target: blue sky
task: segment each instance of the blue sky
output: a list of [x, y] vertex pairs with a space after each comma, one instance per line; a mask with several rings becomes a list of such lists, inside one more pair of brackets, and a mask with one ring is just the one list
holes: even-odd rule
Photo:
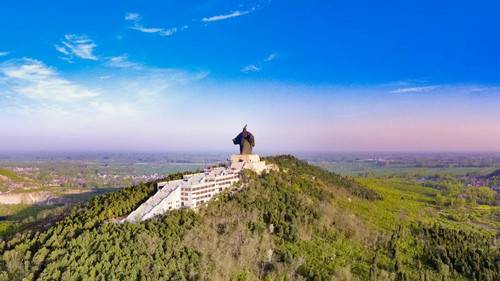
[[0, 145], [5, 150], [192, 150], [231, 149], [229, 141], [245, 122], [257, 136], [258, 148], [265, 150], [500, 150], [500, 29], [500, 4], [496, 1], [288, 1], [70, 1], [6, 1], [2, 2], [0, 13], [0, 126], [3, 132]]

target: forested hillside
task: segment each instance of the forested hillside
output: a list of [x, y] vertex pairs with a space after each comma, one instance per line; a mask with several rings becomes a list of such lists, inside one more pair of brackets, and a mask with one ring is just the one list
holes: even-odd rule
[[155, 191], [155, 183], [143, 184], [94, 198], [87, 205], [76, 207], [62, 219], [43, 229], [33, 229], [19, 233], [1, 242], [0, 280], [444, 280], [500, 280], [499, 230], [495, 221], [496, 213], [475, 225], [450, 216], [458, 210], [437, 204], [432, 188], [349, 178], [330, 173], [290, 156], [276, 156], [264, 160], [277, 164], [280, 169], [260, 176], [246, 171], [242, 180], [233, 191], [224, 193], [198, 210], [180, 210], [137, 224], [117, 223], [117, 219], [126, 215]]

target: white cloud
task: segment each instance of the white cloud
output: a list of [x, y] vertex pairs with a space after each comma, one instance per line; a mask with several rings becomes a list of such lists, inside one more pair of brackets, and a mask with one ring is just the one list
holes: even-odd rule
[[137, 13], [127, 13], [125, 16], [125, 20], [132, 21], [138, 21], [140, 19], [140, 15]]
[[142, 65], [138, 63], [130, 61], [127, 54], [124, 54], [120, 56], [111, 57], [107, 60], [106, 65], [106, 66], [118, 68], [128, 68], [137, 69], [142, 68]]
[[177, 28], [175, 27], [169, 29], [150, 27], [145, 27], [137, 23], [133, 26], [129, 28], [135, 30], [145, 33], [156, 33], [160, 35], [161, 36], [171, 36], [175, 33], [177, 32]]
[[58, 57], [66, 62], [71, 64], [75, 62], [69, 57], [67, 57], [61, 56], [63, 57]]
[[440, 86], [434, 85], [430, 86], [423, 86], [413, 87], [399, 88], [391, 91], [390, 93], [398, 93], [396, 94], [405, 93], [417, 93], [428, 92], [436, 89]]
[[256, 65], [256, 64], [247, 65], [241, 69], [241, 72], [246, 73], [257, 72], [261, 71], [263, 66], [265, 66], [265, 64], [273, 60], [277, 57], [277, 55], [276, 53], [272, 53], [266, 57], [262, 62]]
[[201, 22], [211, 22], [229, 19], [231, 18], [238, 17], [251, 13], [254, 9], [246, 11], [235, 11], [228, 14], [216, 15], [217, 16], [206, 17], [202, 18]]
[[262, 69], [266, 64], [267, 63], [275, 59], [279, 55], [275, 53], [271, 53], [273, 54], [268, 55], [265, 59], [257, 64], [251, 64], [246, 66], [241, 69], [241, 72], [246, 73], [254, 72], [258, 72], [262, 70]]
[[[139, 31], [145, 33], [156, 33], [160, 35], [160, 36], [164, 36], [166, 37], [171, 36], [177, 32], [179, 30], [175, 27], [171, 28], [168, 29], [156, 27], [147, 27], [143, 26], [140, 22], [140, 15], [136, 13], [127, 13], [125, 16], [125, 20], [131, 21], [134, 22], [134, 26], [129, 27], [130, 29]], [[184, 30], [188, 28], [188, 27], [189, 26], [185, 25], [180, 28], [180, 30]]]
[[176, 85], [184, 85], [196, 81], [201, 80], [208, 76], [210, 72], [204, 71], [195, 72], [185, 71], [180, 69], [156, 67], [147, 65], [142, 63], [130, 60], [127, 54], [121, 54], [123, 55], [108, 58], [104, 65], [105, 66], [115, 68], [112, 72], [113, 76], [107, 75], [103, 77], [101, 74], [98, 78], [101, 80], [105, 80], [113, 77], [114, 82], [119, 81], [128, 83], [125, 88], [130, 89], [130, 81], [140, 81], [140, 87], [135, 90], [135, 92], [142, 92], [141, 88], [150, 89], [149, 85], [156, 85], [155, 87], [160, 88], [158, 85], [168, 85], [168, 87]]
[[469, 90], [470, 93], [492, 93], [497, 92], [497, 94], [500, 90], [500, 87], [490, 86], [473, 86], [475, 87], [471, 87]]
[[[105, 64], [105, 66], [121, 69], [127, 72], [122, 73], [118, 72], [114, 72], [114, 74], [122, 74], [131, 75], [141, 80], [141, 87], [147, 85], [146, 80], [154, 81], [157, 85], [161, 84], [166, 85], [184, 84], [203, 79], [209, 75], [208, 71], [192, 72], [185, 71], [178, 69], [153, 67], [137, 62], [129, 60], [128, 54], [121, 54], [123, 55], [108, 58]], [[105, 80], [111, 76], [105, 76]], [[100, 79], [103, 79], [101, 75]]]
[[60, 43], [63, 45], [55, 45], [56, 50], [65, 55], [67, 59], [71, 59], [74, 57], [78, 57], [82, 59], [93, 60], [98, 60], [97, 55], [96, 57], [93, 53], [97, 46], [88, 36], [84, 35], [66, 34], [65, 39]]
[[[193, 97], [193, 93], [202, 92], [205, 87], [199, 81], [207, 76], [208, 72], [194, 72], [177, 69], [153, 67], [131, 61], [125, 54], [111, 58], [103, 57], [102, 62], [84, 73], [79, 73], [71, 79], [62, 72], [35, 59], [18, 59], [0, 63], [0, 113], [0, 127], [3, 133], [0, 144], [8, 143], [10, 147], [36, 149], [51, 148], [56, 149], [69, 148], [98, 147], [98, 143], [111, 143], [116, 148], [114, 141], [118, 139], [130, 139], [122, 136], [140, 135], [144, 136], [148, 133], [159, 131], [175, 123], [176, 118], [184, 118], [185, 110], [178, 107], [184, 103], [188, 109], [190, 102], [182, 103]], [[119, 68], [109, 69], [107, 63], [112, 63], [116, 67], [135, 66], [130, 68]], [[140, 143], [139, 137], [132, 142]]]
[[262, 69], [257, 66], [252, 64], [253, 65], [248, 65], [242, 68], [241, 71], [242, 72], [246, 73], [257, 72], [261, 70]]
[[129, 28], [131, 29], [139, 31], [146, 33], [157, 33], [162, 31], [164, 29], [160, 28], [148, 28], [144, 27], [141, 25], [136, 25], [134, 26]]
[[160, 35], [165, 36], [170, 36], [177, 32], [177, 28], [174, 27], [174, 28], [167, 29], [160, 32]]
[[68, 55], [69, 57], [70, 53], [64, 46], [61, 46], [55, 45], [56, 50], [64, 54], [64, 55]]
[[2, 56], [6, 56], [10, 54], [8, 53], [10, 52], [0, 51], [0, 58]]
[[145, 33], [156, 33], [160, 35], [161, 36], [171, 36], [175, 33], [177, 32], [177, 28], [175, 27], [169, 29], [150, 27], [145, 27], [137, 23], [133, 26], [129, 28], [135, 30]]
[[275, 53], [271, 53], [269, 56], [264, 59], [264, 62], [269, 62], [273, 60], [277, 57], [277, 54]]
[[3, 82], [2, 85], [8, 91], [14, 93], [33, 99], [69, 102], [86, 98], [99, 96], [100, 92], [88, 89], [63, 78], [53, 69], [47, 66], [40, 61], [28, 58], [23, 58], [25, 59], [9, 61], [0, 65], [0, 74]]

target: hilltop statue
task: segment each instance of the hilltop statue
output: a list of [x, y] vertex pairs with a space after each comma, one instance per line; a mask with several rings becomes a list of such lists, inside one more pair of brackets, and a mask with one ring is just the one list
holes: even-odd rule
[[252, 154], [252, 149], [255, 145], [255, 142], [253, 134], [246, 130], [247, 125], [245, 125], [241, 133], [240, 133], [233, 139], [233, 143], [236, 145], [240, 145], [240, 154], [244, 155], [248, 154]]

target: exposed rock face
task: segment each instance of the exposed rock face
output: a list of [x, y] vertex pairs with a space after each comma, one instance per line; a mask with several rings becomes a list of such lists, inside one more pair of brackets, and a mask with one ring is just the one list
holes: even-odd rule
[[0, 204], [55, 204], [58, 198], [54, 196], [51, 192], [42, 191], [40, 192], [14, 193], [10, 193], [0, 194]]
[[97, 190], [73, 190], [62, 193], [56, 193], [49, 191], [11, 192], [4, 193], [0, 193], [0, 204], [12, 205], [14, 204], [41, 205], [45, 205], [64, 204], [78, 202], [82, 199], [77, 196], [89, 193], [93, 193], [97, 194], [101, 192]]

